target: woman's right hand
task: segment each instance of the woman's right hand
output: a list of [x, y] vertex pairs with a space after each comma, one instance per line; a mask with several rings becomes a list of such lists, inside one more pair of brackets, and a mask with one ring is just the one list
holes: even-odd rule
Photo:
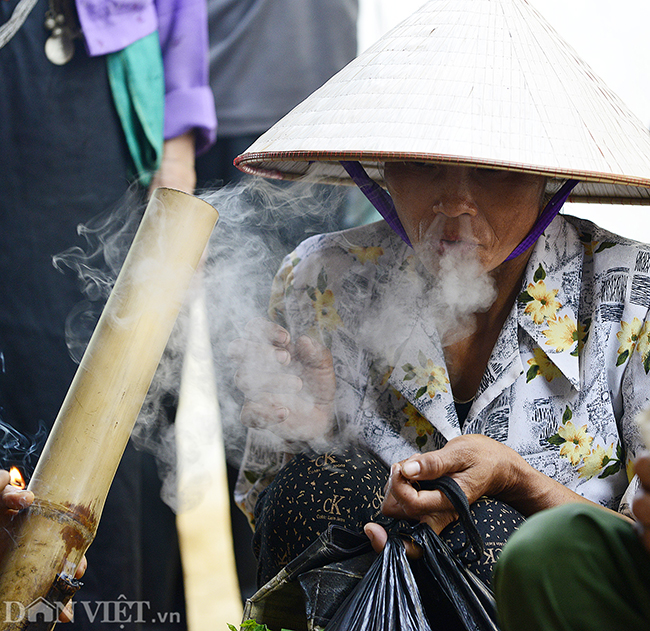
[[334, 410], [335, 378], [331, 353], [326, 347], [307, 336], [302, 336], [293, 342], [288, 331], [273, 322], [257, 317], [246, 325], [246, 336], [235, 340], [229, 345], [228, 355], [238, 366], [235, 376], [235, 384], [243, 393], [246, 400], [241, 413], [241, 422], [248, 427], [268, 429], [285, 440], [294, 441], [319, 442], [327, 438], [334, 426]]

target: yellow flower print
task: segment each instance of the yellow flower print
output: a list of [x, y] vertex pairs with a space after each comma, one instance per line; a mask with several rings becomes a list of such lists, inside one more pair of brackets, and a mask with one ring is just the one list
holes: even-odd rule
[[624, 321], [621, 322], [621, 330], [616, 334], [620, 344], [618, 351], [619, 356], [615, 365], [619, 366], [626, 362], [635, 349], [643, 328], [643, 323], [639, 318], [635, 317], [630, 324]]
[[335, 301], [334, 295], [332, 291], [328, 289], [322, 292], [316, 288], [313, 304], [316, 314], [316, 319], [318, 324], [321, 329], [330, 332], [334, 331], [343, 324], [341, 319], [334, 305]]
[[558, 352], [562, 352], [573, 346], [574, 342], [578, 340], [578, 328], [575, 321], [567, 315], [556, 320], [548, 322], [549, 329], [542, 331], [547, 338], [546, 344], [552, 347]]
[[636, 350], [640, 353], [642, 357], [646, 357], [650, 352], [650, 323], [646, 322], [645, 321], [639, 333], [636, 348]]
[[645, 322], [640, 332], [636, 347], [636, 350], [639, 352], [646, 374], [650, 373], [650, 323]]
[[426, 392], [430, 398], [434, 398], [437, 392], [447, 392], [446, 384], [450, 384], [446, 375], [445, 370], [442, 366], [437, 366], [433, 364], [432, 360], [427, 360], [425, 368], [416, 368], [416, 383], [426, 388]]
[[364, 264], [369, 261], [374, 264], [377, 264], [378, 258], [384, 254], [383, 248], [374, 246], [366, 247], [354, 246], [349, 249], [349, 253], [353, 255], [360, 263]]
[[589, 454], [590, 448], [593, 438], [587, 434], [587, 424], [577, 429], [569, 419], [564, 425], [559, 428], [558, 433], [559, 437], [564, 440], [560, 450], [560, 455], [568, 458], [572, 465], [577, 465], [583, 457]]
[[555, 320], [556, 314], [562, 305], [556, 298], [559, 289], [548, 289], [544, 280], [539, 280], [535, 283], [529, 283], [527, 288], [523, 295], [526, 296], [527, 304], [524, 313], [529, 314], [536, 324], [541, 324], [546, 320]]
[[435, 365], [432, 360], [426, 358], [421, 351], [419, 357], [420, 366], [415, 366], [409, 363], [406, 364], [402, 367], [406, 374], [403, 379], [406, 381], [410, 380], [414, 380], [416, 385], [420, 386], [415, 396], [417, 399], [427, 393], [432, 400], [438, 392], [447, 392], [446, 386], [449, 382], [444, 367]]
[[411, 404], [408, 402], [402, 411], [408, 418], [404, 426], [414, 427], [418, 436], [432, 435], [433, 431], [433, 427], [429, 421], [421, 415], [417, 409]]
[[561, 376], [561, 372], [554, 363], [550, 361], [548, 357], [541, 348], [537, 347], [534, 351], [534, 357], [526, 362], [532, 367], [528, 370], [527, 377], [527, 382], [531, 381], [535, 376], [542, 375], [549, 383], [556, 377]]
[[579, 477], [589, 479], [600, 473], [612, 459], [613, 449], [614, 445], [613, 443], [607, 448], [599, 446], [592, 450], [590, 454], [584, 457], [583, 465], [577, 469]]
[[590, 324], [590, 319], [588, 319], [585, 324], [578, 322], [577, 326], [577, 330], [574, 334], [574, 338], [578, 342], [576, 350], [573, 354], [581, 351], [584, 346], [585, 341], [587, 337]]

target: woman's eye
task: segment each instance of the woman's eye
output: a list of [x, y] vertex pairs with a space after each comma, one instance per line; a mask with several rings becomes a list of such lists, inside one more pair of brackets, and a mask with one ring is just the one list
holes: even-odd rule
[[484, 167], [476, 167], [475, 172], [480, 176], [485, 178], [496, 179], [502, 179], [508, 176], [508, 171], [501, 169], [496, 169]]
[[402, 162], [403, 168], [404, 168], [410, 171], [417, 172], [426, 172], [428, 173], [433, 172], [438, 169], [438, 165], [434, 163], [419, 161], [410, 161], [408, 162]]

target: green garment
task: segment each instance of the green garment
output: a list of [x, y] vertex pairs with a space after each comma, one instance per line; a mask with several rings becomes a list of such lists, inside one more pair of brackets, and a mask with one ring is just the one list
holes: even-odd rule
[[155, 32], [136, 41], [122, 50], [107, 55], [107, 65], [109, 80], [115, 104], [125, 135], [127, 144], [132, 161], [132, 176], [140, 182], [144, 187], [148, 186], [161, 161], [163, 148], [164, 103], [165, 93], [163, 62], [158, 33]]
[[501, 628], [505, 631], [636, 631], [648, 631], [650, 627], [650, 555], [643, 546], [633, 526], [616, 516], [597, 507], [583, 504], [570, 504], [542, 512], [532, 517], [510, 538], [497, 563], [494, 584]]

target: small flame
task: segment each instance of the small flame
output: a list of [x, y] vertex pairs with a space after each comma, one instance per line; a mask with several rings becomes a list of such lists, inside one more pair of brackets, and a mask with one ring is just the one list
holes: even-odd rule
[[11, 466], [9, 471], [10, 475], [10, 484], [23, 490], [26, 486], [24, 479], [19, 469], [15, 466]]

